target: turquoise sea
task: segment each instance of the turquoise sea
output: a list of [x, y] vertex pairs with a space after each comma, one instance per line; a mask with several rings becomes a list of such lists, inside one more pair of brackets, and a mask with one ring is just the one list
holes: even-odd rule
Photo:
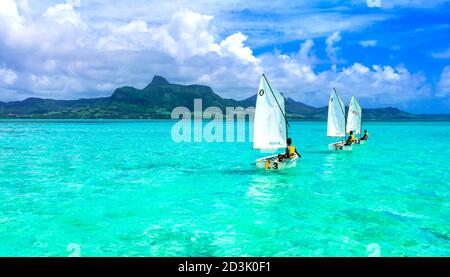
[[253, 160], [267, 154], [252, 150], [251, 143], [173, 143], [170, 134], [174, 121], [132, 121], [2, 120], [0, 124], [0, 256], [66, 256], [70, 255], [93, 256], [450, 256], [450, 155], [450, 122], [367, 122], [363, 127], [369, 130], [370, 140], [364, 145], [355, 146], [351, 152], [332, 152], [327, 150], [327, 144], [335, 140], [326, 137], [326, 122], [291, 122], [290, 135], [303, 156], [295, 169], [279, 172], [269, 172], [255, 169]]

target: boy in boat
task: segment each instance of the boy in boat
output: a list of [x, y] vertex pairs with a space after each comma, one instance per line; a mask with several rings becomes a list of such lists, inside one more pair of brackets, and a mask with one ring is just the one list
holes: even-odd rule
[[351, 144], [355, 143], [355, 138], [353, 132], [354, 131], [350, 131], [349, 136], [347, 140], [344, 145], [353, 145]]
[[368, 134], [367, 130], [364, 130], [364, 134], [363, 137], [359, 138], [359, 140], [367, 140], [368, 138]]
[[364, 130], [364, 135], [361, 137], [355, 140], [357, 141], [354, 141], [358, 144], [359, 144], [361, 140], [367, 140], [368, 138], [368, 134], [367, 130]]
[[287, 144], [286, 153], [284, 154], [278, 154], [278, 158], [280, 161], [284, 158], [294, 158], [295, 154], [297, 154], [300, 159], [301, 157], [301, 156], [296, 149], [296, 147], [291, 145], [292, 144], [292, 140], [291, 138], [287, 138]]

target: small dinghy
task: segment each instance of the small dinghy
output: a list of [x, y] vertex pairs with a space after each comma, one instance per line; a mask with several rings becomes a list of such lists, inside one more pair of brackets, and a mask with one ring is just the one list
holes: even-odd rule
[[345, 141], [341, 141], [343, 142], [339, 142], [333, 143], [328, 145], [328, 149], [331, 150], [338, 150], [351, 151], [352, 149], [352, 145], [345, 145]]
[[348, 151], [352, 150], [352, 145], [345, 145], [346, 128], [345, 105], [338, 95], [334, 87], [330, 97], [328, 107], [327, 135], [327, 136], [332, 137], [337, 137], [342, 138], [342, 141], [333, 143], [328, 145], [328, 150], [344, 150]]
[[298, 156], [295, 154], [294, 158], [283, 159], [279, 159], [277, 155], [273, 155], [261, 158], [256, 160], [256, 167], [269, 170], [267, 169], [282, 169], [295, 167], [297, 162]]
[[[285, 108], [285, 101], [283, 96], [271, 86], [266, 76], [263, 74], [260, 80], [259, 88], [257, 96], [254, 123], [254, 134], [253, 149], [258, 149], [268, 151], [275, 151], [279, 149], [286, 149], [287, 145], [288, 129], [289, 124], [286, 117]], [[261, 158], [256, 160], [256, 167], [261, 168], [276, 170], [295, 167], [298, 157], [296, 154], [291, 158], [284, 158], [280, 159], [277, 154]]]

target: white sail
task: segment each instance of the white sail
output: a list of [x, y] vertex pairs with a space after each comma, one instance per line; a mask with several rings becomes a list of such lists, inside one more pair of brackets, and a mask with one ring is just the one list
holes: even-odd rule
[[274, 150], [286, 147], [287, 132], [286, 125], [284, 97], [271, 86], [264, 73], [260, 80], [259, 88], [257, 96], [254, 124], [254, 135], [253, 148], [255, 149]]
[[359, 104], [354, 96], [353, 95], [350, 101], [347, 120], [346, 132], [348, 133], [351, 131], [353, 131], [355, 135], [356, 134], [361, 134], [361, 130], [362, 110]]
[[339, 97], [333, 88], [329, 101], [328, 108], [328, 119], [327, 132], [327, 136], [334, 137], [345, 137], [345, 105]]

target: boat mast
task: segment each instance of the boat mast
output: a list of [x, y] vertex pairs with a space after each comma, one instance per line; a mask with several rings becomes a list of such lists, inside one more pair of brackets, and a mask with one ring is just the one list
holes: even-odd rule
[[262, 75], [265, 79], [268, 85], [275, 100], [279, 108], [283, 115], [287, 126], [290, 127], [289, 123], [288, 122], [285, 114], [281, 108], [281, 107], [275, 95], [267, 78], [264, 73]]
[[362, 109], [359, 105], [360, 119], [360, 136], [362, 132]]
[[[285, 120], [285, 124], [286, 138], [288, 138], [288, 125], [286, 111], [286, 106], [285, 109], [284, 116]], [[285, 106], [286, 104], [285, 97], [283, 95], [283, 99]]]

